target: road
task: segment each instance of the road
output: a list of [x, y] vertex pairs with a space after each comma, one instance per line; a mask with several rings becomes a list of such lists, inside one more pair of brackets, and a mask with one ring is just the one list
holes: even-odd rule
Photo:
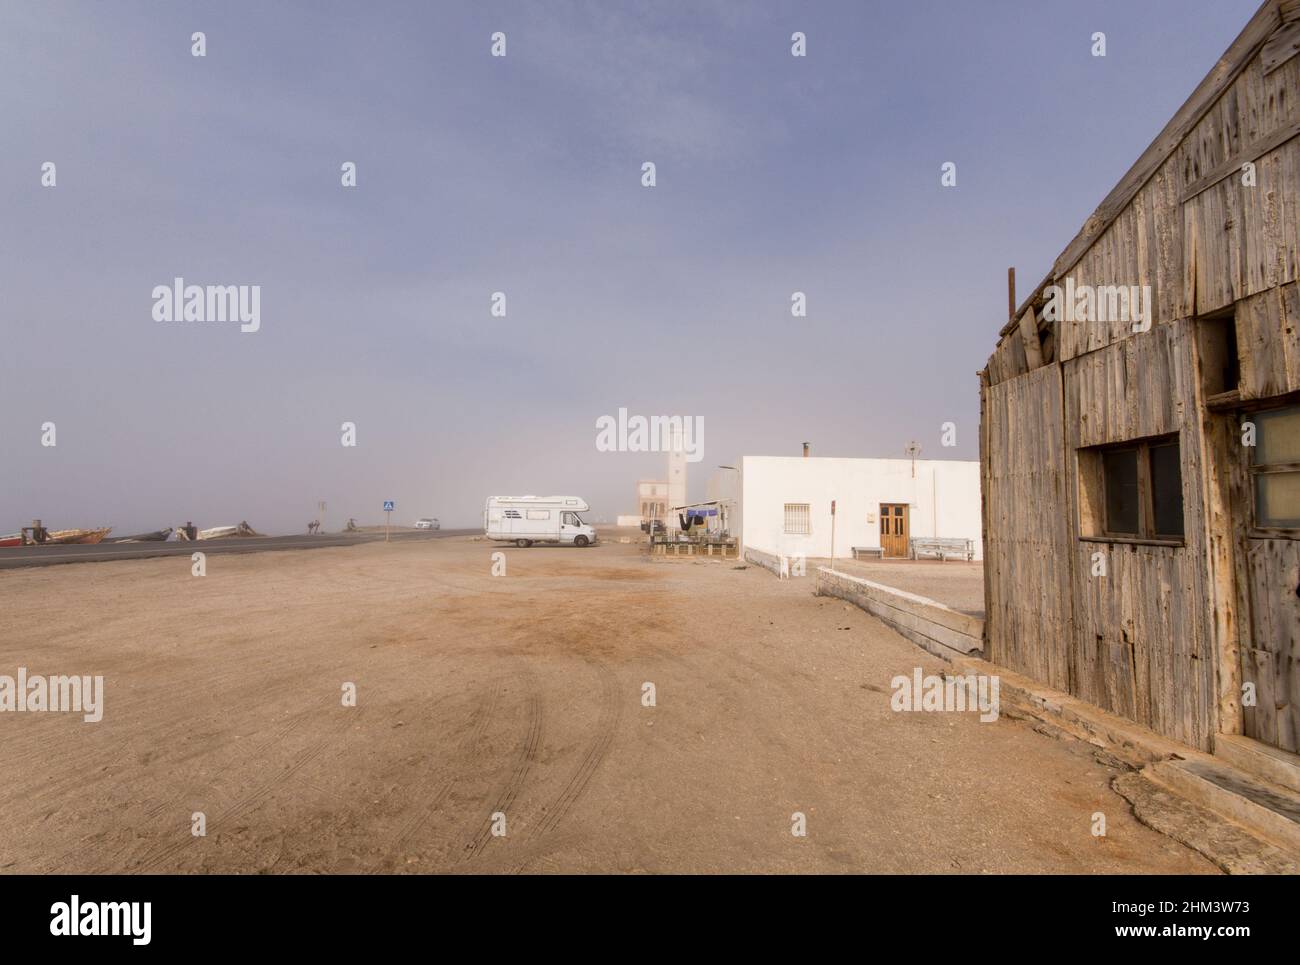
[[[268, 537], [237, 537], [189, 542], [155, 542], [55, 545], [0, 548], [0, 569], [10, 569], [96, 561], [109, 561], [171, 556], [187, 556], [199, 551], [208, 554], [250, 553], [283, 550], [301, 550], [354, 545], [385, 540], [382, 532], [366, 532]], [[393, 541], [425, 540], [480, 533], [479, 529], [447, 529], [435, 531], [404, 531], [390, 534]]]

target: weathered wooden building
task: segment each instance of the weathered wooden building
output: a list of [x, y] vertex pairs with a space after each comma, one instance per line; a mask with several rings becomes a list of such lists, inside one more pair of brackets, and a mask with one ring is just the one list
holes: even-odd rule
[[986, 584], [987, 658], [1202, 750], [1214, 750], [1217, 734], [1242, 735], [1286, 752], [1300, 751], [1300, 288], [1300, 55], [1300, 0], [1269, 0], [1056, 260], [1047, 278], [1013, 311], [981, 376], [981, 468]]

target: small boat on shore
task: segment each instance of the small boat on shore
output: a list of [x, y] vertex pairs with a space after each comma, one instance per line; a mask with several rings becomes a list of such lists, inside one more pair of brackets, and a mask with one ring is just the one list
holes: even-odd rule
[[22, 534], [13, 534], [0, 536], [0, 547], [14, 547], [24, 545]]
[[205, 529], [199, 531], [197, 535], [197, 540], [206, 540], [234, 536], [238, 531], [238, 526], [218, 526]]
[[111, 527], [90, 530], [82, 529], [75, 529], [48, 531], [43, 545], [94, 544], [102, 542], [106, 535], [111, 531]]
[[265, 535], [255, 531], [246, 521], [242, 521], [238, 524], [233, 526], [225, 526], [213, 527], [199, 531], [197, 535], [198, 540], [232, 537], [251, 537]]
[[112, 538], [107, 542], [116, 543], [166, 541], [172, 532], [172, 528], [166, 528], [161, 530], [129, 536]]

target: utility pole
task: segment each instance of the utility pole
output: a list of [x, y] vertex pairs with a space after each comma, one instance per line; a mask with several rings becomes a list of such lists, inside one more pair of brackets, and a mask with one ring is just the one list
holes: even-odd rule
[[836, 505], [836, 500], [832, 499], [831, 504], [831, 568], [834, 569], [834, 565], [835, 527]]

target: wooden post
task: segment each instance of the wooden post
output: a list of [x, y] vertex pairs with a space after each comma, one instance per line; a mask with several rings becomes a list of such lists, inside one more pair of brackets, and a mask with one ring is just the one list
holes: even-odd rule
[[1008, 320], [1013, 323], [1016, 319], [1016, 311], [1017, 307], [1016, 296], [1016, 291], [1015, 268], [1011, 266], [1008, 270]]

